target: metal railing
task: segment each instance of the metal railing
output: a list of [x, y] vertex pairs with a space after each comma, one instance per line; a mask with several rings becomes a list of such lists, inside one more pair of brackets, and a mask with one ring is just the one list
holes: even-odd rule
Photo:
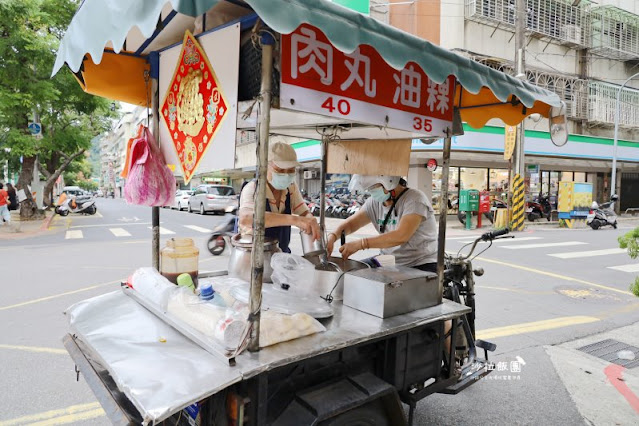
[[[620, 86], [600, 81], [592, 80], [589, 83], [588, 110], [588, 121], [595, 124], [610, 125], [614, 124], [616, 103], [616, 96]], [[639, 123], [639, 89], [624, 88], [621, 93], [619, 109], [619, 126], [636, 127]]]
[[[541, 37], [549, 37], [565, 44], [577, 46], [586, 46], [588, 42], [586, 21], [587, 17], [585, 8], [581, 5], [573, 6], [571, 2], [560, 0], [527, 0], [527, 9], [526, 30], [532, 34]], [[465, 17], [470, 20], [514, 30], [515, 24], [515, 0], [465, 0]]]
[[590, 13], [590, 44], [592, 52], [612, 59], [625, 60], [639, 60], [639, 16], [612, 6], [600, 6], [592, 9]]

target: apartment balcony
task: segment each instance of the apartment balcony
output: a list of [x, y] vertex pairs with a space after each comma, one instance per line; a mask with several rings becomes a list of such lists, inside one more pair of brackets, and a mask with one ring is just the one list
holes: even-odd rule
[[[585, 8], [580, 5], [572, 7], [572, 1], [556, 0], [527, 0], [527, 10], [526, 29], [528, 34], [541, 38], [548, 38], [569, 46], [586, 47], [588, 42], [588, 38], [585, 30], [587, 26], [587, 17]], [[465, 7], [465, 15], [466, 19], [509, 30], [514, 31], [515, 27], [515, 0], [466, 0]]]
[[590, 38], [591, 52], [612, 59], [626, 61], [639, 60], [639, 16], [613, 6], [600, 6], [592, 9], [590, 13]]
[[[565, 102], [567, 111], [567, 117], [574, 120], [584, 120], [588, 119], [588, 95], [589, 91], [588, 80], [580, 78], [576, 76], [550, 72], [545, 70], [529, 68], [526, 71], [527, 80], [531, 83], [554, 92]], [[458, 52], [477, 62], [481, 63], [489, 67], [510, 75], [514, 75], [514, 64], [510, 61], [486, 56], [458, 50]]]
[[[614, 125], [616, 102], [616, 97], [620, 86], [600, 81], [591, 80], [589, 84], [588, 111], [588, 120], [591, 124], [607, 126]], [[625, 87], [622, 91], [620, 96], [619, 119], [619, 125], [625, 127], [639, 127], [639, 90]]]

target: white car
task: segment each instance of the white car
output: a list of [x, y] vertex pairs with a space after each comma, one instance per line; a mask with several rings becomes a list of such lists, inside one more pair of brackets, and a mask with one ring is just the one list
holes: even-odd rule
[[174, 202], [171, 206], [172, 209], [176, 209], [180, 211], [188, 209], [188, 202], [190, 197], [194, 192], [191, 190], [177, 190], [175, 194]]

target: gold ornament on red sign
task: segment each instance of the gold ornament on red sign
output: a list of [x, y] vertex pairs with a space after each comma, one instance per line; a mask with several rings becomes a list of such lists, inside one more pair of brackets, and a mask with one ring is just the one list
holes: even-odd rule
[[227, 103], [216, 75], [204, 51], [192, 34], [186, 31], [178, 63], [166, 94], [162, 103], [161, 114], [167, 126], [181, 166], [184, 174], [185, 183], [189, 182], [194, 174], [200, 161], [213, 141], [216, 133], [228, 111]]

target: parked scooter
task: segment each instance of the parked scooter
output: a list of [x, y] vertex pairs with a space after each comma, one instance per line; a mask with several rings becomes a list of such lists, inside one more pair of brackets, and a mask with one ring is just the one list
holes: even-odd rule
[[533, 222], [537, 219], [546, 218], [549, 222], [551, 218], [552, 208], [548, 196], [540, 194], [537, 201], [527, 202], [526, 205], [526, 211], [527, 217], [529, 221]]
[[55, 213], [59, 214], [62, 216], [66, 216], [70, 213], [76, 213], [92, 215], [97, 212], [97, 207], [93, 198], [94, 197], [75, 197], [61, 196], [55, 208]]
[[603, 226], [612, 226], [615, 230], [617, 227], [617, 216], [614, 210], [614, 203], [618, 200], [618, 196], [614, 194], [609, 202], [600, 205], [595, 201], [593, 201], [590, 212], [587, 217], [587, 224], [594, 230], [596, 230]]

